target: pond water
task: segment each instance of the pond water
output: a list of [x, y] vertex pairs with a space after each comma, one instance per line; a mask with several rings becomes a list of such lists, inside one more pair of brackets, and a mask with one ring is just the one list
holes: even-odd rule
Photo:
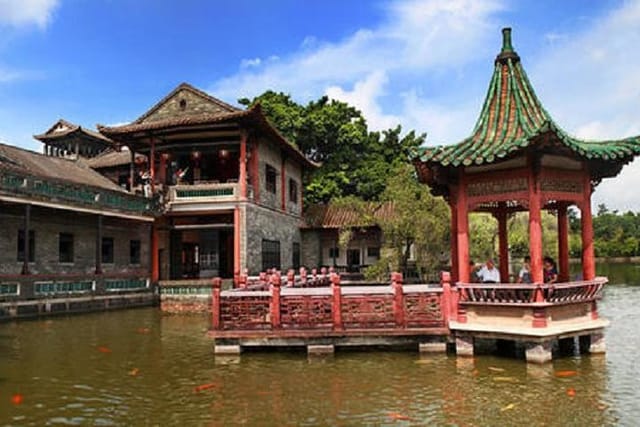
[[[636, 353], [640, 346], [640, 266], [599, 266], [614, 284], [608, 286], [599, 312], [613, 323], [606, 333], [608, 352], [606, 356], [564, 357], [544, 366], [528, 366], [524, 361], [488, 355], [467, 359], [441, 355], [422, 358], [415, 352], [340, 352], [330, 358], [308, 358], [305, 353], [248, 353], [239, 358], [214, 359], [210, 341], [205, 338], [206, 322], [202, 317], [161, 316], [157, 309], [139, 309], [0, 324], [0, 425], [201, 425], [206, 426], [249, 425], [255, 426], [320, 425], [528, 425], [563, 426], [638, 425], [640, 418], [640, 364]], [[557, 371], [570, 371], [567, 377], [556, 377]]]

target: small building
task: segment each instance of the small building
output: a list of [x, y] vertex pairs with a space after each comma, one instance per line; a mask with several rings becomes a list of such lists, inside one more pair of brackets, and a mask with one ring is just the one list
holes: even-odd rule
[[[303, 255], [302, 265], [307, 266], [333, 266], [337, 272], [362, 273], [366, 267], [376, 263], [380, 258], [383, 234], [379, 225], [380, 221], [388, 220], [393, 214], [393, 204], [389, 202], [383, 203], [370, 202], [364, 208], [366, 213], [359, 212], [351, 207], [338, 205], [334, 203], [312, 205], [307, 208], [304, 215], [305, 223], [302, 229]], [[344, 250], [339, 246], [340, 232], [347, 232], [351, 233], [350, 239]]]
[[[271, 267], [287, 269], [301, 264], [302, 182], [303, 173], [316, 167], [297, 147], [288, 141], [268, 122], [258, 105], [242, 111], [184, 82], [141, 116], [129, 124], [118, 126], [98, 126], [100, 133], [119, 146], [127, 147], [130, 152], [146, 156], [148, 170], [140, 171], [147, 179], [150, 192], [161, 196], [163, 212], [153, 227], [152, 281], [220, 277], [229, 278], [246, 270], [252, 275]], [[132, 155], [129, 181], [135, 182], [135, 160]]]
[[109, 139], [97, 132], [80, 126], [67, 121], [61, 118], [45, 132], [33, 137], [43, 143], [43, 153], [48, 156], [55, 157], [64, 157], [77, 159], [81, 157], [90, 158], [97, 156], [106, 151], [112, 149], [112, 143]]

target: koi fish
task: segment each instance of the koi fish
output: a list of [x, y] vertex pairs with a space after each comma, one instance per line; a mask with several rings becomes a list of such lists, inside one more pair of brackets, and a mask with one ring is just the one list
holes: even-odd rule
[[411, 417], [396, 412], [392, 412], [388, 414], [388, 417], [394, 420], [411, 420]]
[[488, 370], [495, 372], [505, 372], [505, 369], [501, 368], [494, 367], [490, 366], [489, 368], [488, 366]]
[[17, 405], [18, 405], [22, 404], [23, 400], [23, 395], [21, 394], [14, 394], [11, 399], [12, 404]]
[[130, 372], [129, 370], [129, 375], [132, 376], [137, 376], [138, 372], [139, 374], [139, 369], [137, 368], [133, 368]]
[[514, 402], [509, 404], [501, 408], [500, 411], [502, 412], [513, 409], [515, 406]]
[[108, 347], [102, 346], [100, 346], [96, 349], [100, 352], [103, 353], [112, 353], [112, 352]]
[[217, 384], [213, 383], [207, 383], [209, 384], [204, 384], [197, 386], [194, 388], [194, 392], [199, 392], [217, 387]]
[[564, 370], [562, 371], [556, 371], [554, 375], [557, 377], [562, 378], [569, 377], [577, 375], [577, 371], [573, 370]]
[[513, 377], [509, 377], [497, 376], [492, 378], [494, 379], [493, 380], [497, 382], [511, 382], [509, 383], [517, 382], [517, 379]]
[[569, 397], [575, 397], [576, 395], [576, 390], [572, 387], [571, 387], [567, 389], [566, 392]]

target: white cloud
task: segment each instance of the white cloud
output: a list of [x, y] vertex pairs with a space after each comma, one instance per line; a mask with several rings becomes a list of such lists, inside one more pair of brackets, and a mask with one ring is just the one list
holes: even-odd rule
[[48, 24], [56, 7], [58, 6], [59, 0], [0, 0], [0, 25], [3, 24], [16, 27], [33, 24], [43, 28]]

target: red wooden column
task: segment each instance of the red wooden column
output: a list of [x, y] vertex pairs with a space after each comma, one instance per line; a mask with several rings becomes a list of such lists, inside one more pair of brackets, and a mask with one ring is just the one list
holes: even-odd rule
[[151, 233], [151, 279], [152, 283], [158, 282], [160, 276], [159, 273], [160, 264], [159, 259], [159, 253], [158, 249], [159, 243], [158, 228], [156, 223], [151, 225], [152, 230]]
[[240, 198], [245, 201], [247, 197], [247, 134], [246, 130], [241, 132], [240, 146], [239, 169], [239, 178]]
[[457, 241], [456, 244], [458, 268], [458, 281], [465, 283], [470, 282], [469, 267], [469, 248], [468, 225], [468, 206], [466, 194], [466, 178], [463, 171], [460, 175], [459, 186], [455, 192], [456, 196], [456, 223], [455, 232]]
[[559, 282], [569, 282], [569, 253], [568, 234], [569, 232], [567, 210], [567, 205], [563, 203], [558, 203], [557, 215], [558, 229], [558, 243], [559, 265]]
[[234, 254], [233, 252], [234, 258], [233, 264], [234, 266], [234, 278], [239, 276], [241, 270], [240, 263], [240, 235], [241, 237], [240, 229], [241, 225], [240, 216], [240, 208], [236, 207], [234, 210]]
[[216, 277], [212, 279], [212, 329], [215, 330], [221, 329], [221, 317], [220, 313], [221, 295], [221, 285], [222, 281], [220, 277]]
[[259, 158], [258, 141], [256, 141], [252, 138], [253, 143], [251, 149], [251, 159], [249, 167], [249, 173], [251, 180], [253, 191], [253, 199], [257, 204], [260, 200], [260, 177]]
[[507, 221], [508, 217], [505, 208], [504, 203], [500, 203], [499, 209], [496, 213], [495, 216], [498, 222], [499, 240], [499, 266], [501, 282], [505, 283], [509, 283], [509, 261], [508, 240]]
[[155, 138], [154, 140], [152, 136], [151, 139], [151, 146], [150, 155], [148, 161], [149, 166], [150, 182], [152, 194], [155, 192]]
[[457, 242], [457, 235], [456, 231], [457, 223], [457, 206], [455, 201], [456, 195], [452, 194], [449, 202], [451, 215], [450, 234], [450, 242], [451, 250], [450, 248], [451, 258], [451, 279], [454, 284], [459, 280], [459, 268]]
[[541, 199], [537, 179], [537, 175], [534, 170], [535, 165], [529, 164], [530, 171], [528, 179], [529, 201], [529, 233], [532, 281], [535, 283], [543, 283], [542, 248], [541, 208]]
[[585, 174], [583, 182], [583, 199], [581, 208], [582, 240], [582, 257], [583, 279], [586, 280], [591, 280], [595, 278], [595, 257], [593, 241], [593, 228], [591, 206], [591, 194], [592, 190], [589, 171], [585, 170]]

